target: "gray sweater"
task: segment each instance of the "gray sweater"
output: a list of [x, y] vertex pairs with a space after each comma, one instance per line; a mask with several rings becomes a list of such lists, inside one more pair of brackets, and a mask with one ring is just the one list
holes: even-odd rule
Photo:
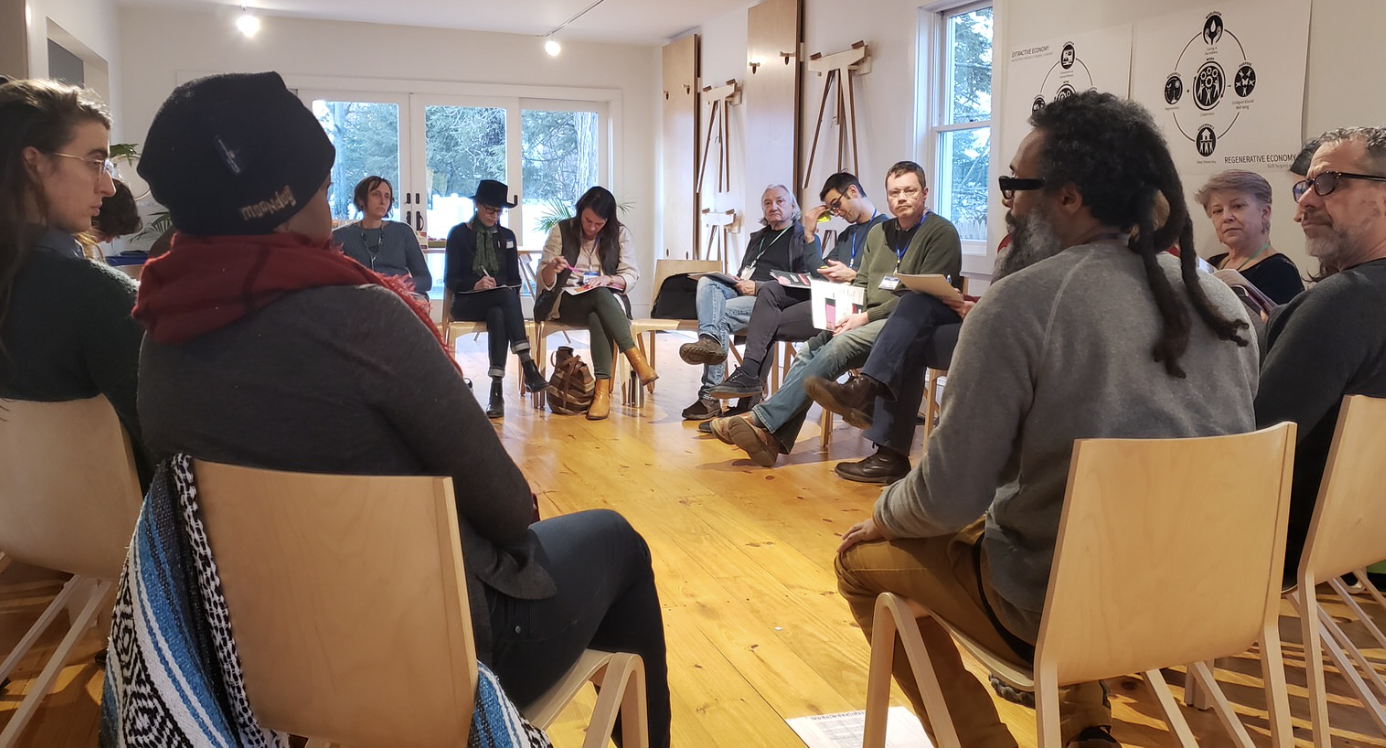
[[[926, 457], [905, 478], [886, 489], [876, 504], [875, 518], [888, 532], [900, 537], [930, 537], [954, 533], [986, 514], [984, 549], [989, 558], [995, 591], [1021, 614], [1019, 623], [999, 612], [1018, 636], [1033, 638], [1038, 631], [1075, 438], [1146, 438], [1217, 435], [1251, 430], [1258, 369], [1256, 347], [1220, 341], [1193, 311], [1189, 347], [1180, 362], [1188, 378], [1172, 378], [1150, 353], [1162, 326], [1139, 256], [1115, 245], [1079, 245], [997, 282], [965, 319], [950, 369], [942, 420], [929, 442]], [[1199, 280], [1222, 315], [1245, 320], [1244, 308], [1224, 283], [1203, 273]], [[1182, 297], [1176, 257], [1162, 254], [1159, 262]]]
[[529, 531], [533, 500], [528, 483], [504, 449], [493, 428], [432, 333], [395, 294], [381, 287], [324, 287], [291, 293], [255, 314], [180, 346], [162, 345], [146, 335], [140, 357], [138, 407], [146, 442], [158, 459], [179, 451], [207, 460], [281, 470], [346, 474], [452, 476], [462, 536], [474, 628], [481, 659], [489, 658], [489, 618], [483, 583], [508, 596], [532, 600], [552, 595], [555, 586], [543, 567], [537, 538]]
[[[383, 276], [410, 276], [413, 280], [415, 293], [427, 295], [432, 286], [432, 278], [417, 237], [407, 224], [386, 220], [379, 230], [364, 230], [358, 222], [333, 230], [333, 241], [341, 244], [343, 253]], [[372, 238], [368, 247], [366, 234]], [[380, 232], [377, 240], [375, 231]]]

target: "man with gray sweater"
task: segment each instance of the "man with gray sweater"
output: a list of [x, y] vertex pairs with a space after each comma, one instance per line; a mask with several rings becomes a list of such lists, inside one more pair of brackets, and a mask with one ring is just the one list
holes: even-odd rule
[[[1091, 91], [1051, 103], [1031, 116], [1032, 131], [1023, 141], [1001, 186], [1017, 254], [1056, 247], [1060, 252], [998, 281], [966, 316], [951, 367], [945, 412], [923, 461], [879, 497], [873, 516], [846, 533], [836, 562], [839, 587], [869, 640], [876, 594], [888, 590], [914, 599], [998, 653], [1032, 660], [1075, 438], [1208, 436], [1253, 430], [1252, 402], [1257, 382], [1257, 354], [1242, 307], [1230, 290], [1211, 276], [1196, 273], [1188, 209], [1167, 146], [1151, 118], [1139, 105]], [[966, 746], [1015, 746], [984, 685], [967, 673], [949, 635], [935, 621], [919, 622], [961, 743]], [[1062, 740], [1084, 746], [1112, 746], [1110, 709], [1099, 682], [1061, 690]], [[894, 674], [931, 732], [909, 667]], [[1171, 219], [1155, 230], [1152, 204], [1161, 192], [1171, 203]], [[1180, 239], [1182, 259], [1160, 252]]]

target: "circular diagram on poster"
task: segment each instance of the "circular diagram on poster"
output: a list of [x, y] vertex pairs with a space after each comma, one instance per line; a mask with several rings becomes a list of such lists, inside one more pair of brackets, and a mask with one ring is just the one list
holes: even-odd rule
[[1257, 86], [1257, 74], [1240, 40], [1226, 25], [1221, 13], [1213, 12], [1206, 16], [1201, 28], [1182, 49], [1163, 85], [1163, 98], [1178, 130], [1202, 158], [1209, 158], [1216, 152], [1218, 145], [1234, 128], [1241, 114], [1255, 106], [1252, 96]]

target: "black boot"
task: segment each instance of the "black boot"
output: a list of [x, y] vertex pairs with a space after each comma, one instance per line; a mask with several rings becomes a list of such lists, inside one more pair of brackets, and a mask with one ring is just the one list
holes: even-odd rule
[[540, 371], [535, 362], [531, 359], [522, 363], [522, 375], [526, 390], [531, 393], [540, 393], [546, 390], [548, 382]]
[[486, 415], [492, 419], [498, 419], [504, 417], [504, 411], [503, 382], [501, 378], [493, 378], [490, 390], [490, 403], [486, 410]]

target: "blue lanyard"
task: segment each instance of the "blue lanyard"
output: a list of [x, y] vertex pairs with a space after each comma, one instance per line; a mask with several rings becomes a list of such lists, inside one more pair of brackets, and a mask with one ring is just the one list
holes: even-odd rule
[[853, 233], [851, 257], [849, 263], [849, 268], [856, 269], [856, 259], [859, 245], [862, 235], [869, 231], [871, 224], [880, 213], [873, 210], [872, 218], [865, 224], [866, 229]]
[[[911, 242], [907, 241], [900, 246], [891, 248], [897, 253], [897, 262], [896, 269], [897, 271]], [[919, 222], [909, 232], [913, 232], [920, 227], [930, 212], [926, 209]], [[900, 230], [899, 235], [906, 234], [897, 219], [897, 226]], [[910, 235], [911, 241], [914, 235]]]

